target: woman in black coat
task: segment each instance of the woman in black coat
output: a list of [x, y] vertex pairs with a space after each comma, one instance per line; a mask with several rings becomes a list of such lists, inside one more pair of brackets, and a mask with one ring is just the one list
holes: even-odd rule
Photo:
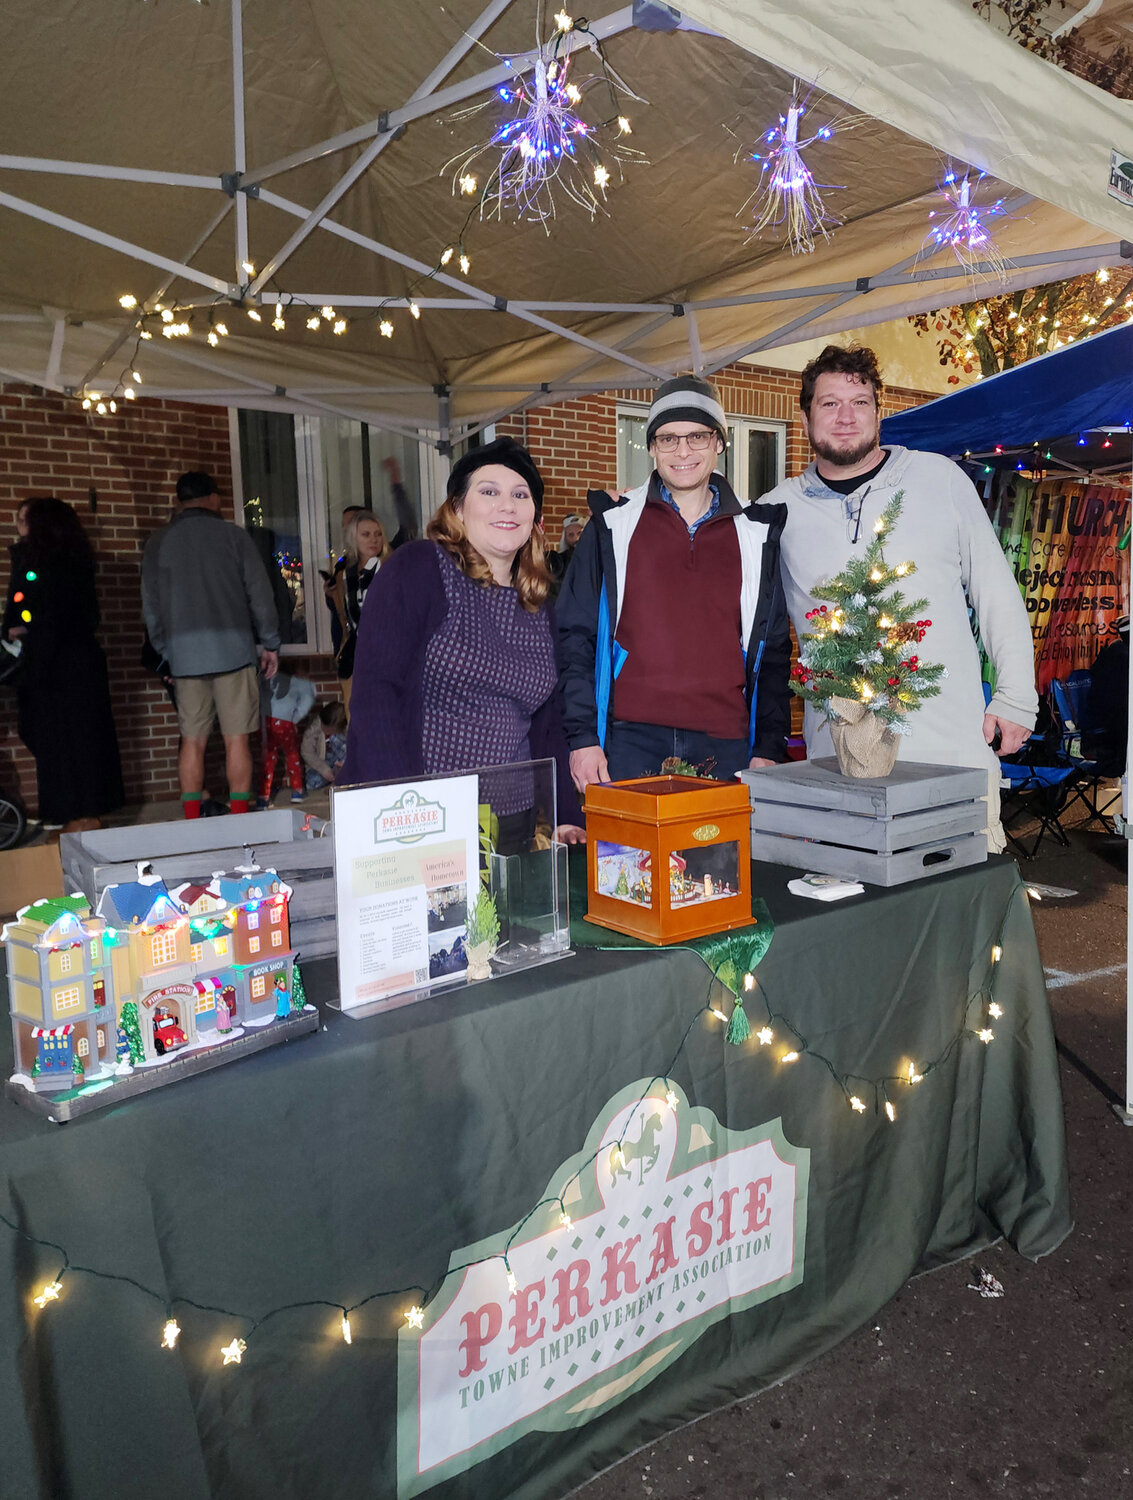
[[22, 641], [21, 663], [17, 679], [18, 733], [36, 761], [40, 821], [72, 831], [95, 827], [103, 815], [121, 806], [125, 800], [105, 657], [95, 635], [99, 622], [93, 555], [87, 535], [72, 507], [55, 498], [34, 498], [21, 507], [21, 530], [26, 520], [26, 533], [12, 549], [13, 573], [4, 624], [8, 638]]

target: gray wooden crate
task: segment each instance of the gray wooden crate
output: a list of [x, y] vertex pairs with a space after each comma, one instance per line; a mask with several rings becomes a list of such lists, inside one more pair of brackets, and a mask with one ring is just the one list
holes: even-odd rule
[[741, 773], [752, 797], [752, 858], [886, 886], [985, 861], [987, 774], [981, 769], [898, 763], [890, 777], [858, 780], [840, 775], [835, 759], [822, 758]]
[[[283, 809], [216, 818], [124, 826], [61, 836], [60, 847], [65, 887], [96, 903], [107, 886], [136, 878], [138, 861], [148, 861], [169, 886], [231, 869], [243, 862], [245, 846], [254, 849], [259, 865], [273, 868], [293, 890], [289, 911], [292, 946], [304, 957], [319, 957], [336, 952], [335, 900], [331, 830], [318, 820], [310, 820], [311, 831], [303, 833], [304, 814]], [[325, 826], [326, 837], [311, 836]]]

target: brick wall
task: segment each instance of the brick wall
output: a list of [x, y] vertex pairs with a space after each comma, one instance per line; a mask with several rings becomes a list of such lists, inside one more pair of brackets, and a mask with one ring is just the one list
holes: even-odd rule
[[[653, 394], [649, 389], [626, 389], [586, 396], [498, 421], [496, 432], [514, 437], [528, 445], [545, 481], [543, 522], [550, 545], [557, 545], [564, 516], [584, 509], [587, 489], [614, 489], [617, 480], [616, 408], [619, 401], [648, 404]], [[812, 457], [798, 416], [799, 375], [745, 365], [733, 365], [711, 376], [727, 413], [787, 423], [786, 474], [799, 473]], [[924, 393], [889, 388], [882, 401], [882, 416], [922, 404], [933, 397]]]
[[[143, 632], [140, 603], [140, 558], [146, 538], [169, 518], [176, 475], [192, 467], [213, 472], [226, 496], [231, 490], [228, 415], [225, 409], [162, 401], [121, 402], [117, 415], [103, 419], [83, 412], [76, 402], [28, 387], [0, 384], [0, 538], [15, 539], [15, 513], [21, 501], [35, 494], [53, 494], [75, 505], [96, 550], [102, 626], [128, 799], [132, 804], [176, 795], [177, 721], [160, 683], [138, 665]], [[619, 400], [649, 402], [651, 391], [630, 389], [587, 396], [504, 420], [497, 427], [527, 442], [546, 481], [544, 521], [554, 544], [564, 515], [583, 507], [588, 488], [613, 488], [616, 483], [616, 405]], [[798, 375], [734, 365], [713, 377], [729, 413], [787, 422], [787, 474], [798, 472], [810, 457], [798, 418]], [[35, 808], [34, 764], [15, 733], [15, 696], [0, 688], [0, 782]], [[320, 699], [338, 696], [333, 666], [328, 657], [288, 658], [286, 668], [315, 682]], [[214, 734], [205, 777], [211, 791], [222, 796], [225, 785], [220, 738]], [[931, 398], [915, 392], [888, 391], [883, 411], [901, 410]], [[6, 549], [0, 549], [0, 587], [7, 589], [9, 560]]]

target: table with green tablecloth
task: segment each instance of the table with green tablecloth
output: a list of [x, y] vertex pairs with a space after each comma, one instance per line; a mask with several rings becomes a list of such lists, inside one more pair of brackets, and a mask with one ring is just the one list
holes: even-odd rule
[[[752, 878], [775, 929], [745, 1002], [752, 1035], [738, 1047], [724, 1040], [732, 1000], [691, 950], [609, 949], [617, 938], [580, 921], [581, 857], [575, 852], [571, 956], [359, 1021], [326, 1008], [320, 1033], [59, 1127], [0, 1103], [1, 1212], [0, 1335], [0, 1496], [122, 1500], [314, 1500], [424, 1493], [442, 1500], [556, 1496], [676, 1425], [788, 1377], [877, 1313], [911, 1274], [962, 1258], [1002, 1237], [1029, 1259], [1053, 1250], [1070, 1228], [1061, 1104], [1052, 1031], [1027, 897], [1015, 865], [1006, 860], [825, 906], [788, 895], [789, 871], [757, 863]], [[538, 1368], [545, 1395], [515, 1386], [513, 1428], [498, 1414], [475, 1431], [443, 1430], [423, 1406], [427, 1368], [412, 1339], [453, 1360], [455, 1412]], [[465, 1311], [459, 1348], [432, 1315], [482, 1286], [501, 1231], [523, 1224], [551, 1186], [561, 1197], [512, 1242], [510, 1301], [499, 1260], [499, 1297]], [[773, 1253], [765, 1186], [788, 1169], [795, 1197], [775, 1207], [785, 1263], [756, 1276], [751, 1252]], [[589, 1322], [566, 1294], [570, 1276], [585, 1278], [586, 1235], [594, 1234]], [[650, 1192], [641, 1223], [601, 1218], [617, 1196]], [[307, 965], [308, 997], [322, 1005], [334, 996], [334, 963]], [[600, 1128], [629, 1097], [622, 1161]], [[680, 1134], [680, 1162], [644, 1155], [664, 1128]], [[66, 1265], [58, 1297], [38, 1308], [32, 1297]], [[574, 1208], [562, 1175], [566, 1162], [587, 1187]], [[766, 1177], [718, 1176], [767, 1161]], [[161, 1344], [171, 1314], [181, 1329], [173, 1350]], [[406, 1323], [412, 1307], [424, 1311], [421, 1334]], [[744, 1265], [727, 1265], [746, 1235]]]

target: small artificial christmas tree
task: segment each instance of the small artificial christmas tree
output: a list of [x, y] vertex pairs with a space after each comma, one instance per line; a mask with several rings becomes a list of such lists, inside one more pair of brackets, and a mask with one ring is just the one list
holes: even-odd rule
[[292, 1013], [302, 1010], [307, 1002], [304, 982], [299, 965], [295, 963], [292, 970], [292, 985], [290, 1005]]
[[143, 1062], [145, 1055], [139, 1022], [137, 1002], [127, 1002], [122, 1007], [119, 1024], [127, 1039], [129, 1047], [129, 1061], [133, 1066]]
[[889, 567], [882, 548], [900, 514], [903, 491], [897, 491], [874, 527], [874, 535], [862, 556], [853, 558], [835, 578], [812, 589], [814, 596], [827, 602], [806, 614], [813, 627], [800, 644], [800, 659], [791, 672], [791, 690], [820, 709], [834, 726], [873, 718], [872, 732], [890, 737], [910, 733], [906, 718], [925, 699], [939, 694], [939, 682], [948, 675], [943, 665], [921, 662], [914, 649], [933, 622], [920, 616], [927, 603], [924, 598], [907, 601], [899, 584], [917, 571], [911, 560]]

